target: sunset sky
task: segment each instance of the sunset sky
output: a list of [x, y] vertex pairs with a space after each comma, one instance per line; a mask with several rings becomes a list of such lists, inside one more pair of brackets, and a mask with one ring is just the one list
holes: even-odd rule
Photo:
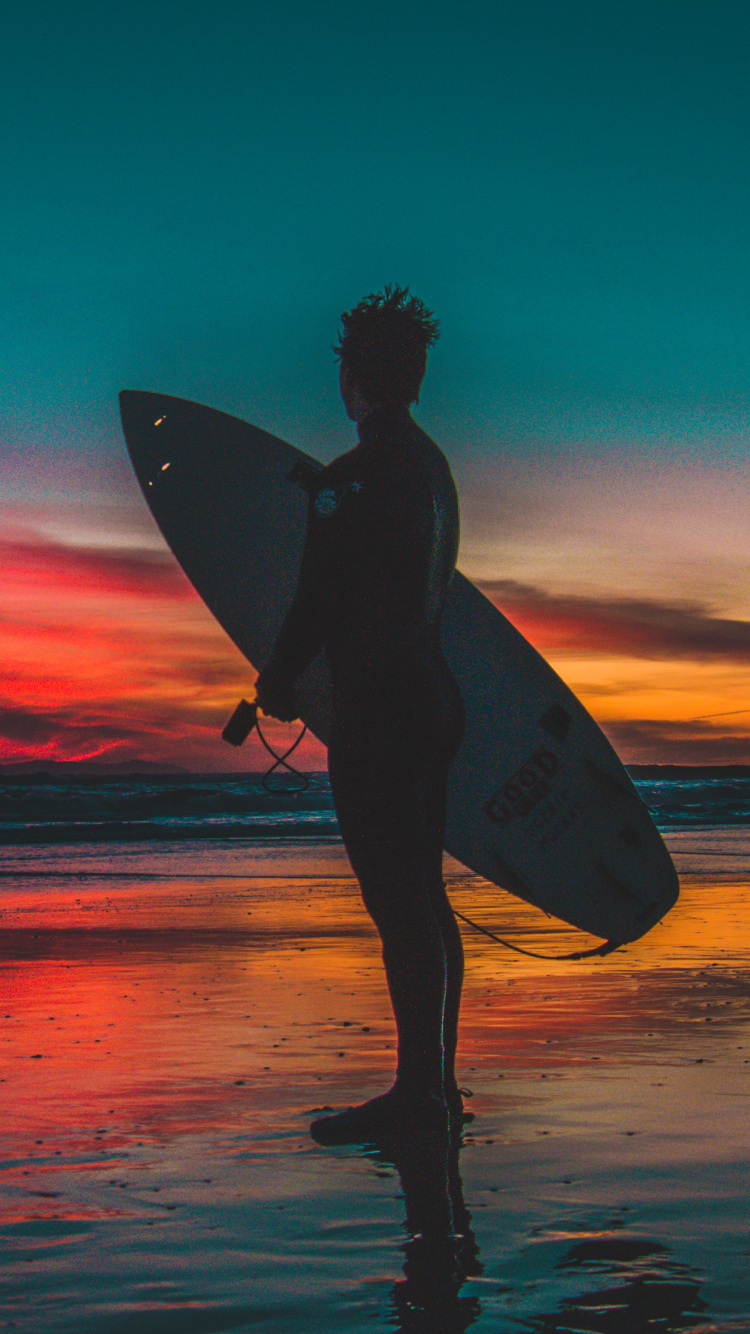
[[238, 698], [252, 691], [253, 673], [192, 591], [159, 536], [132, 475], [119, 424], [116, 393], [123, 388], [159, 390], [204, 402], [254, 422], [327, 461], [356, 442], [338, 397], [334, 343], [340, 312], [387, 282], [407, 283], [442, 319], [416, 418], [449, 455], [462, 499], [461, 569], [483, 587], [574, 688], [628, 762], [750, 762], [750, 493], [747, 464], [750, 355], [750, 9], [745, 0], [557, 0], [413, 1], [257, 0], [71, 0], [70, 4], [7, 0], [1, 14], [3, 378], [0, 382], [2, 646], [0, 761], [85, 757], [161, 761], [204, 770], [260, 766], [260, 750], [230, 751], [217, 736]]

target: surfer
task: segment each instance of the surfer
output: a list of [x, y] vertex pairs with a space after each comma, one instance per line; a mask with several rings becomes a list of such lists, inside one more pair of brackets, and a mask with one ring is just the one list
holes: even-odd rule
[[454, 1072], [463, 967], [462, 940], [446, 894], [442, 871], [448, 769], [463, 736], [463, 712], [459, 691], [440, 651], [440, 621], [457, 556], [459, 519], [455, 486], [444, 454], [410, 417], [426, 368], [427, 350], [438, 337], [438, 325], [423, 303], [398, 286], [367, 297], [342, 317], [342, 334], [334, 350], [340, 361], [340, 389], [348, 417], [357, 423], [360, 444], [316, 475], [311, 484], [307, 531], [296, 593], [268, 663], [257, 680], [257, 701], [264, 713], [286, 721], [298, 717], [293, 685], [324, 647], [333, 679], [333, 712], [329, 750], [330, 782], [342, 835], [368, 911], [378, 929], [398, 1034], [397, 1074], [392, 1088], [381, 1097], [313, 1123], [312, 1134], [324, 1143], [367, 1141], [397, 1129], [437, 1126], [462, 1115], [462, 1102]]

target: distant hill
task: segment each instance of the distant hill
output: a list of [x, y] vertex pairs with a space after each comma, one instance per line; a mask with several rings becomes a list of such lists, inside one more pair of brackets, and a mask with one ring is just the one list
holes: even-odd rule
[[720, 778], [750, 778], [750, 765], [653, 765], [630, 764], [626, 767], [632, 779], [652, 779], [675, 780]]
[[31, 776], [46, 774], [58, 779], [88, 775], [102, 777], [170, 775], [183, 775], [189, 772], [183, 767], [162, 762], [141, 761], [137, 760], [110, 762], [92, 759], [73, 761], [47, 760], [36, 760], [22, 761], [0, 764], [0, 777], [7, 779], [16, 776]]

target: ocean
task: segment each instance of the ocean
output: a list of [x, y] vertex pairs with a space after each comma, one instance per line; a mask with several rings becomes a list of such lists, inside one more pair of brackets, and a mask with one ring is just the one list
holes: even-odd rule
[[[25, 772], [6, 767], [0, 774], [0, 884], [54, 874], [84, 877], [103, 873], [123, 877], [160, 866], [159, 875], [206, 874], [261, 874], [264, 867], [290, 874], [299, 866], [318, 873], [345, 874], [349, 866], [340, 838], [327, 773], [309, 773], [301, 780], [291, 775], [164, 774], [130, 775], [93, 773]], [[633, 766], [632, 778], [665, 838], [680, 874], [712, 873], [722, 877], [750, 873], [750, 767], [687, 769]], [[454, 875], [466, 870], [446, 856], [446, 871]]]
[[[265, 778], [260, 774], [178, 774], [120, 775], [14, 771], [11, 765], [0, 769], [0, 845], [202, 839], [337, 838], [338, 827], [326, 773], [305, 774], [306, 788], [294, 775]], [[747, 825], [750, 820], [750, 768], [734, 766], [719, 769], [633, 766], [632, 777], [660, 830]]]

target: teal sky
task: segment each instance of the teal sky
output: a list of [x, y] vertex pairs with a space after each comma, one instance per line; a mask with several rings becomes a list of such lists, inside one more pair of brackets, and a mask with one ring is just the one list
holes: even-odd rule
[[574, 447], [596, 458], [609, 451], [738, 457], [747, 427], [750, 8], [727, 0], [535, 0], [457, 4], [220, 0], [216, 3], [12, 3], [2, 20], [4, 362], [3, 435], [31, 489], [44, 484], [33, 469], [48, 456], [77, 478], [79, 455], [105, 464], [122, 457], [114, 394], [123, 385], [164, 389], [209, 401], [333, 453], [350, 439], [338, 408], [330, 349], [340, 310], [388, 280], [409, 283], [441, 316], [444, 330], [425, 389], [422, 415], [436, 432], [447, 431], [467, 461], [500, 446], [517, 454]]
[[[649, 598], [648, 626], [690, 599], [702, 616], [750, 620], [750, 495], [746, 480], [750, 343], [750, 7], [745, 0], [506, 0], [477, 3], [311, 0], [180, 0], [6, 0], [0, 16], [3, 350], [0, 413], [3, 531], [70, 546], [155, 548], [159, 541], [132, 478], [119, 426], [116, 392], [125, 387], [165, 391], [236, 413], [329, 460], [354, 442], [338, 397], [334, 343], [340, 312], [389, 281], [409, 285], [442, 320], [416, 417], [447, 451], [462, 495], [462, 569], [497, 584], [499, 606], [518, 606], [526, 633], [548, 597], [589, 598], [593, 616], [608, 598]], [[744, 666], [683, 703], [682, 718], [745, 703]], [[632, 717], [674, 719], [671, 695], [632, 703]], [[593, 662], [565, 675], [591, 704], [601, 669]], [[612, 666], [624, 701], [632, 676]], [[680, 652], [703, 654], [688, 633]], [[578, 624], [579, 603], [560, 606]]]

